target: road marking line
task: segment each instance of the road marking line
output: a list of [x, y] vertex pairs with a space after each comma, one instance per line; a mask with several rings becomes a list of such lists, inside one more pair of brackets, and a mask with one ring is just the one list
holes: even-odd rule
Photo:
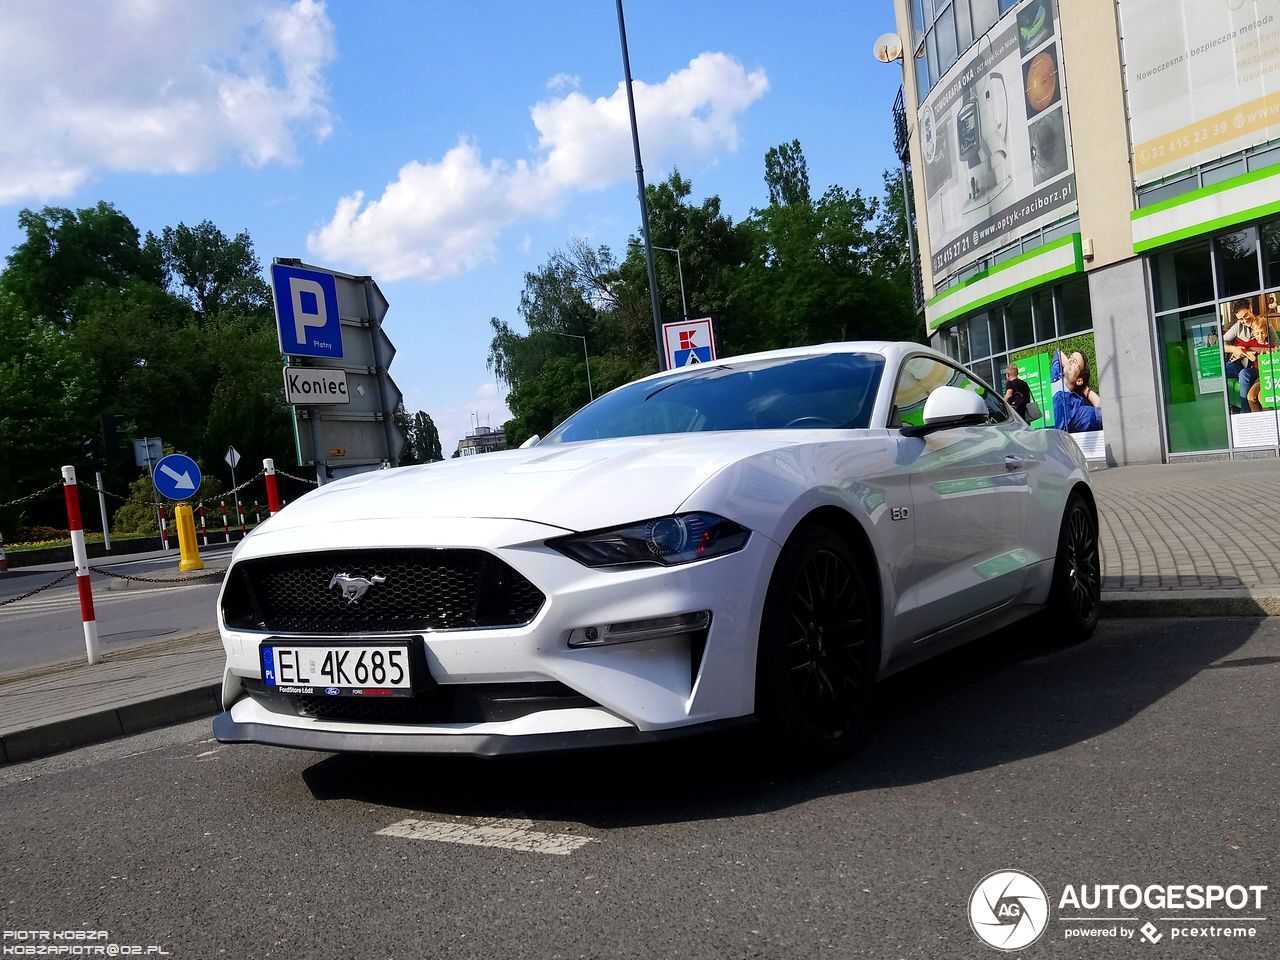
[[553, 855], [568, 855], [587, 844], [597, 842], [594, 838], [544, 832], [528, 829], [532, 822], [528, 820], [508, 820], [500, 818], [480, 818], [474, 825], [456, 821], [425, 820], [408, 818], [379, 831], [376, 835], [468, 845], [491, 847]]

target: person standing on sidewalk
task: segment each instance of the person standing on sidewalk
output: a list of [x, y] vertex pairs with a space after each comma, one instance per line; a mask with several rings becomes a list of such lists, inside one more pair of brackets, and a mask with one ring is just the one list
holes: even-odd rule
[[1019, 377], [1019, 371], [1016, 364], [1010, 363], [1004, 370], [1006, 383], [1005, 400], [1024, 421], [1027, 415], [1027, 407], [1031, 400], [1031, 394], [1028, 384]]

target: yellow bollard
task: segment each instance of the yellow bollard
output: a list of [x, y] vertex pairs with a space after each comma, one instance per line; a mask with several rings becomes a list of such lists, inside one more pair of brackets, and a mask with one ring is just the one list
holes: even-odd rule
[[180, 553], [179, 571], [185, 572], [203, 569], [205, 565], [200, 558], [193, 512], [190, 505], [184, 503], [178, 505], [175, 511]]

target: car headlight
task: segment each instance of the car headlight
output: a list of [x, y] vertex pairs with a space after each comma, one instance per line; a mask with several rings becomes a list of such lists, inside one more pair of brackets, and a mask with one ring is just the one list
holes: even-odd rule
[[671, 566], [719, 556], [742, 549], [751, 532], [734, 522], [710, 513], [685, 513], [612, 528], [547, 540], [547, 544], [585, 565], [593, 567], [625, 564], [650, 563]]

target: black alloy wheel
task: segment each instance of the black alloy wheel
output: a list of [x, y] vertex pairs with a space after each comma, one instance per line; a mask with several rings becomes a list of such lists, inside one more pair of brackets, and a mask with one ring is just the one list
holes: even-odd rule
[[1101, 603], [1101, 569], [1097, 518], [1082, 496], [1074, 493], [1068, 502], [1062, 524], [1049, 603], [1047, 611], [1051, 628], [1061, 641], [1071, 643], [1080, 642], [1092, 635], [1098, 621]]
[[813, 760], [836, 759], [855, 743], [871, 699], [878, 661], [878, 631], [871, 598], [860, 563], [845, 541], [826, 528], [810, 527], [797, 531], [779, 558], [767, 597], [762, 623], [757, 674], [758, 713], [775, 740], [790, 754]]

